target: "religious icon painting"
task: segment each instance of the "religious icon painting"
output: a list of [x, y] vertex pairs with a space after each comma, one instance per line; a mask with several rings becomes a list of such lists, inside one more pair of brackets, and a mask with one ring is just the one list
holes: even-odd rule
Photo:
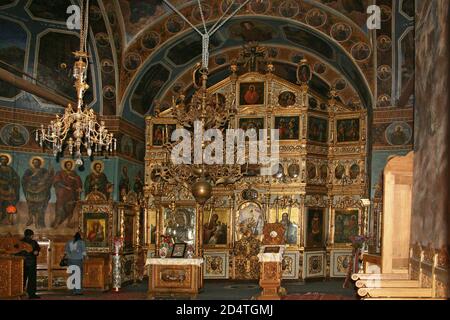
[[124, 64], [125, 69], [129, 71], [133, 71], [137, 69], [141, 64], [142, 63], [142, 59], [140, 55], [137, 53], [130, 53], [125, 57]]
[[307, 211], [306, 239], [305, 240], [306, 247], [312, 248], [319, 247], [324, 247], [324, 219], [325, 215], [324, 213], [325, 209], [321, 208], [308, 208]]
[[381, 21], [385, 22], [390, 20], [392, 16], [392, 11], [390, 7], [385, 5], [382, 5], [381, 8]]
[[279, 14], [284, 17], [288, 18], [292, 18], [299, 14], [300, 9], [299, 4], [297, 1], [291, 0], [286, 0], [288, 1], [284, 1], [279, 7]]
[[294, 93], [289, 91], [283, 91], [279, 96], [279, 97], [278, 101], [280, 106], [285, 107], [289, 107], [295, 105], [296, 101], [296, 97]]
[[228, 209], [220, 208], [216, 208], [211, 210], [204, 210], [203, 215], [203, 243], [205, 247], [226, 247], [228, 243], [229, 239], [228, 233], [230, 221], [230, 212]]
[[254, 82], [250, 83], [240, 83], [240, 106], [259, 105], [264, 105], [265, 101], [265, 86], [264, 82]]
[[318, 9], [312, 9], [307, 13], [306, 20], [308, 24], [314, 27], [320, 27], [324, 25], [326, 23], [327, 19], [327, 14], [322, 11]]
[[275, 117], [275, 129], [279, 129], [279, 139], [282, 140], [299, 140], [299, 132], [300, 134], [299, 125], [299, 117], [297, 116], [283, 116], [279, 117]]
[[192, 11], [192, 15], [193, 19], [197, 22], [203, 22], [204, 19], [205, 23], [211, 16], [212, 12], [212, 7], [207, 4], [202, 4], [201, 9], [199, 6], [195, 7]]
[[240, 239], [245, 236], [249, 236], [251, 235], [258, 238], [262, 237], [263, 233], [263, 229], [265, 224], [264, 212], [260, 205], [254, 202], [245, 202], [239, 209], [237, 213], [236, 220], [236, 235], [238, 239]]
[[385, 132], [385, 136], [386, 140], [390, 145], [397, 146], [405, 145], [411, 142], [413, 132], [411, 127], [408, 123], [404, 122], [394, 122], [388, 126]]
[[269, 10], [270, 6], [270, 1], [251, 1], [250, 4], [251, 11], [252, 11], [257, 14], [264, 14]]
[[341, 244], [347, 243], [351, 243], [351, 237], [359, 235], [359, 227], [358, 223], [359, 211], [357, 210], [335, 210], [335, 221], [334, 228], [335, 226], [334, 235], [334, 243]]
[[126, 213], [125, 212], [123, 223], [123, 228], [124, 232], [123, 236], [124, 240], [123, 248], [124, 252], [132, 252], [134, 247], [135, 222], [135, 218], [132, 214]]
[[382, 65], [378, 67], [377, 72], [377, 76], [379, 80], [384, 81], [390, 80], [392, 76], [392, 68], [388, 65]]
[[309, 108], [312, 109], [317, 109], [318, 105], [318, 100], [313, 97], [309, 97], [308, 100]]
[[325, 164], [324, 164], [320, 167], [319, 171], [320, 177], [323, 181], [326, 181], [328, 177], [328, 166]]
[[300, 83], [305, 83], [309, 82], [312, 78], [312, 74], [310, 65], [309, 65], [305, 59], [304, 59], [302, 60], [301, 60], [300, 64], [297, 69], [297, 75], [296, 73], [297, 81]]
[[322, 118], [310, 116], [308, 120], [308, 139], [313, 142], [315, 142], [326, 143], [328, 138], [328, 120]]
[[378, 37], [377, 42], [377, 46], [379, 50], [384, 51], [388, 50], [390, 49], [392, 45], [392, 41], [390, 37], [385, 35], [381, 35], [383, 36]]
[[284, 228], [286, 244], [291, 245], [289, 246], [294, 246], [298, 244], [299, 226], [298, 222], [300, 214], [299, 208], [295, 207], [290, 207], [292, 208], [278, 209], [274, 208], [270, 209], [269, 213], [268, 222], [271, 223], [281, 223]]
[[335, 178], [339, 180], [340, 179], [342, 179], [345, 173], [345, 167], [341, 164], [339, 164], [335, 169]]
[[100, 47], [104, 47], [108, 46], [110, 42], [109, 43], [109, 38], [107, 34], [105, 33], [98, 33], [95, 35], [95, 39], [97, 43]]
[[345, 89], [347, 86], [347, 82], [343, 79], [337, 79], [334, 84], [334, 86], [337, 91], [341, 91]]
[[173, 248], [171, 256], [171, 258], [184, 258], [185, 253], [186, 249], [186, 243], [176, 243]]
[[314, 163], [308, 161], [306, 165], [306, 168], [308, 180], [312, 180], [316, 178], [317, 176], [317, 169]]
[[337, 126], [336, 124], [337, 132], [337, 143], [358, 142], [360, 139], [360, 119], [344, 119], [342, 120], [337, 120]]
[[180, 32], [184, 27], [185, 25], [185, 23], [183, 19], [177, 15], [173, 15], [173, 16], [169, 18], [169, 19], [166, 23], [166, 27], [167, 31], [173, 34]]
[[21, 125], [17, 124], [7, 124], [0, 130], [0, 134], [1, 142], [7, 145], [15, 147], [19, 147], [25, 145], [29, 142], [30, 135], [27, 129]]
[[150, 244], [156, 245], [156, 219], [157, 211], [155, 210], [149, 210], [148, 215], [148, 224], [149, 238]]
[[250, 137], [250, 132], [246, 132], [254, 129], [256, 134], [257, 139], [259, 139], [260, 130], [264, 129], [265, 127], [264, 122], [265, 118], [240, 118], [239, 121], [239, 129], [240, 129], [244, 130]]
[[347, 41], [350, 37], [352, 33], [352, 28], [348, 25], [344, 23], [339, 22], [339, 23], [334, 24], [331, 29], [330, 33], [333, 38], [339, 42], [343, 42]]
[[102, 72], [107, 73], [112, 73], [114, 70], [114, 64], [112, 60], [109, 59], [105, 59], [101, 61], [101, 68]]
[[161, 39], [158, 33], [152, 31], [144, 35], [141, 41], [141, 46], [148, 50], [151, 50], [155, 48], [159, 45]]
[[325, 64], [321, 63], [316, 63], [314, 66], [314, 71], [318, 74], [322, 74], [326, 72], [327, 68]]
[[163, 217], [163, 234], [167, 236], [171, 236], [176, 243], [184, 243], [192, 245], [196, 244], [195, 243], [196, 231], [196, 209], [189, 207], [181, 207], [174, 210], [172, 210], [169, 208], [164, 208]]
[[358, 61], [363, 61], [369, 58], [371, 54], [371, 50], [368, 44], [367, 44], [363, 42], [360, 42], [356, 44], [351, 48], [351, 53], [354, 59]]
[[353, 164], [350, 168], [349, 174], [351, 179], [357, 179], [361, 172], [359, 165], [355, 164]]
[[116, 90], [114, 86], [106, 85], [108, 86], [103, 87], [103, 97], [108, 100], [113, 100], [116, 96]]
[[174, 124], [153, 124], [152, 143], [153, 146], [162, 146], [166, 143], [170, 141], [171, 141], [171, 137], [172, 133], [176, 130], [176, 125]]
[[108, 229], [108, 213], [85, 213], [84, 216], [84, 225], [86, 245], [89, 248], [109, 248]]

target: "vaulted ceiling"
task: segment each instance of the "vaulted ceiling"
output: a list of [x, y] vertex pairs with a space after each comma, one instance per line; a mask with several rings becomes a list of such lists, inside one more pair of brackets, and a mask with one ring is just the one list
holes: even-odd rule
[[[210, 65], [213, 82], [217, 82], [228, 76], [228, 65], [231, 60], [238, 57], [239, 49], [248, 41], [256, 41], [269, 49], [269, 53], [276, 64], [278, 74], [291, 81], [296, 64], [303, 56], [314, 66], [318, 91], [340, 84], [340, 99], [346, 103], [360, 102], [364, 107], [371, 107], [375, 81], [372, 42], [366, 28], [366, 8], [369, 0], [355, 1], [336, 0], [306, 1], [283, 0], [268, 1], [252, 0], [232, 19], [219, 29], [212, 39]], [[192, 68], [201, 58], [201, 37], [162, 1], [154, 0], [102, 0], [97, 4], [106, 18], [108, 33], [114, 44], [118, 70], [118, 112], [129, 118], [138, 121], [142, 116], [151, 112], [155, 100], [168, 101], [172, 93], [189, 88]], [[201, 1], [204, 16], [208, 27], [212, 26], [234, 1], [224, 0]], [[203, 28], [198, 1], [171, 0], [173, 4], [199, 29]], [[240, 1], [236, 1], [232, 8], [238, 8]]]
[[[267, 49], [276, 67], [275, 74], [294, 83], [296, 65], [303, 58], [307, 58], [314, 70], [312, 89], [325, 97], [331, 87], [335, 87], [342, 102], [349, 104], [357, 104], [370, 109], [373, 104], [376, 82], [376, 66], [373, 34], [366, 29], [366, 8], [373, 0], [252, 0], [229, 21], [220, 28], [211, 40], [210, 54], [210, 83], [218, 82], [227, 77], [230, 61], [238, 57], [242, 46], [249, 41], [256, 41]], [[191, 72], [194, 65], [201, 60], [201, 37], [195, 31], [161, 0], [90, 0], [90, 48], [92, 59], [92, 73], [93, 100], [99, 111], [106, 115], [119, 115], [144, 128], [144, 116], [151, 113], [157, 100], [167, 104], [173, 94], [182, 91], [188, 91], [192, 85]], [[70, 31], [66, 29], [67, 7], [78, 0], [0, 0], [0, 8], [7, 19], [28, 21], [24, 28], [32, 31], [32, 39], [36, 38], [39, 60], [35, 60], [33, 50], [35, 44], [31, 44], [30, 55], [37, 67], [30, 73], [51, 86], [55, 78], [55, 66], [51, 65], [47, 77], [42, 78], [38, 70], [48, 60], [54, 60], [40, 42], [48, 36], [50, 42], [58, 37], [55, 33], [76, 35], [76, 31]], [[231, 4], [230, 12], [239, 7], [243, 0], [210, 0], [201, 2], [202, 11], [208, 29], [218, 21]], [[198, 1], [169, 0], [193, 24], [203, 31], [203, 25]], [[68, 54], [57, 57], [59, 65], [71, 66], [70, 56], [74, 48], [68, 45]], [[390, 7], [381, 6], [384, 21], [391, 19]], [[70, 73], [67, 77], [66, 92], [70, 91], [71, 84]], [[57, 70], [59, 74], [68, 70]]]

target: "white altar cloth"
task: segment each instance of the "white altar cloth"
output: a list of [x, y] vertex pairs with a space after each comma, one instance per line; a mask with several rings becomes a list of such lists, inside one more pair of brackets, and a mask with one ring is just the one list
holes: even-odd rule
[[146, 261], [146, 266], [151, 265], [178, 265], [176, 266], [183, 265], [192, 265], [199, 266], [199, 267], [204, 263], [204, 259], [202, 258], [185, 259], [183, 258], [148, 258]]
[[283, 255], [285, 250], [285, 246], [267, 246], [268, 247], [280, 247], [280, 249], [278, 253], [264, 253], [266, 246], [264, 246], [261, 248], [261, 252], [258, 255], [259, 262], [277, 262], [281, 263], [283, 258]]

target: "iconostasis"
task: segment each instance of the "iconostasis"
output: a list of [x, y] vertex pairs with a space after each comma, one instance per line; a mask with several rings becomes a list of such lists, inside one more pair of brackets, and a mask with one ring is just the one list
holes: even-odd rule
[[[246, 162], [240, 167], [242, 176], [231, 183], [214, 185], [211, 200], [202, 208], [196, 205], [191, 193], [179, 184], [168, 187], [167, 193], [155, 197], [152, 191], [165, 184], [164, 175], [168, 170], [166, 166], [170, 155], [162, 146], [168, 141], [173, 129], [182, 127], [176, 121], [170, 108], [147, 120], [146, 184], [150, 187], [146, 191], [150, 201], [148, 225], [152, 247], [157, 255], [158, 239], [155, 235], [158, 222], [163, 233], [187, 236], [182, 241], [198, 247], [205, 259], [204, 279], [256, 279], [260, 276], [256, 257], [262, 236], [263, 227], [267, 223], [281, 222], [285, 227], [285, 234], [288, 246], [283, 263], [284, 279], [344, 277], [352, 251], [351, 237], [362, 234], [367, 224], [365, 210], [360, 199], [367, 198], [367, 111], [358, 105], [346, 106], [340, 102], [332, 90], [327, 98], [316, 93], [307, 86], [307, 80], [311, 78], [309, 65], [304, 61], [304, 71], [300, 66], [298, 77], [304, 77], [306, 82], [301, 85], [295, 85], [270, 73], [248, 72], [239, 76], [235, 73], [207, 90], [220, 102], [235, 97], [238, 104], [235, 116], [228, 124], [228, 128], [253, 129], [279, 129], [279, 169], [273, 176], [261, 176], [261, 166], [251, 163], [246, 153]], [[161, 209], [161, 203], [171, 204], [176, 213], [177, 203], [193, 201], [192, 211], [196, 209], [201, 217], [181, 218], [175, 223], [169, 205]], [[172, 223], [179, 229], [179, 233], [173, 228]], [[180, 169], [179, 178], [185, 174]], [[163, 219], [157, 222], [158, 214]], [[202, 236], [195, 236], [195, 231]]]

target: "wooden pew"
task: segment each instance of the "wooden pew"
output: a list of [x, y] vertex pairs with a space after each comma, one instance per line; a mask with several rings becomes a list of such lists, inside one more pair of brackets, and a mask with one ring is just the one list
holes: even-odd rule
[[436, 298], [435, 292], [433, 284], [434, 275], [438, 259], [434, 250], [430, 247], [425, 249], [417, 245], [411, 248], [410, 256], [409, 273], [389, 274], [356, 274], [352, 275], [352, 279], [356, 281], [355, 285], [357, 289], [357, 293], [363, 300], [380, 299], [432, 299]]
[[359, 288], [357, 294], [365, 300], [373, 298], [433, 298], [432, 289], [430, 288], [423, 288], [418, 287], [414, 288]]
[[383, 288], [416, 288], [420, 287], [420, 284], [418, 280], [406, 280], [388, 279], [390, 280], [384, 279], [379, 279], [373, 278], [375, 279], [362, 280], [358, 280], [355, 284], [357, 288], [378, 288], [376, 287]]
[[408, 273], [394, 273], [392, 274], [353, 274], [351, 278], [352, 278], [353, 281], [364, 280], [378, 279], [383, 280], [409, 280], [410, 278]]

